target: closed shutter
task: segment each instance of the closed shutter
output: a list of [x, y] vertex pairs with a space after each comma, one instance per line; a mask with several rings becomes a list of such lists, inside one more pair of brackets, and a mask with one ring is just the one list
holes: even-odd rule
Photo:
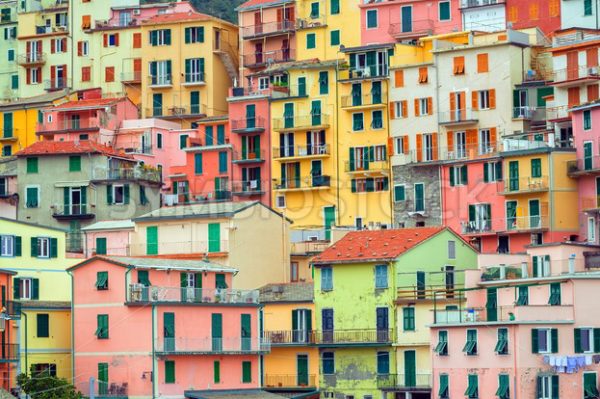
[[165, 383], [166, 383], [170, 384], [175, 383], [175, 361], [172, 361], [169, 360], [165, 361]]

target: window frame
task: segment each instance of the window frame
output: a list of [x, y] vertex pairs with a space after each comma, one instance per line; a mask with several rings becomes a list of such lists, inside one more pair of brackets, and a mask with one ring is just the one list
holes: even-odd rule
[[[443, 0], [438, 2], [438, 21], [441, 22], [448, 22], [452, 21], [452, 11], [451, 4], [450, 0]], [[448, 18], [446, 19], [441, 19], [442, 15], [441, 10], [442, 4], [446, 4], [448, 7]]]
[[[466, 329], [465, 333], [466, 335], [466, 340], [462, 352], [466, 353], [467, 356], [474, 356], [478, 355], [478, 333], [477, 329]], [[470, 336], [469, 332], [474, 332], [474, 334], [473, 334], [475, 338], [474, 340], [470, 339], [469, 334]]]
[[[112, 201], [111, 205], [124, 205], [126, 204], [125, 199], [125, 184], [115, 184], [111, 186], [112, 194]], [[121, 198], [122, 196], [122, 200], [121, 202], [117, 202], [117, 198], [116, 194], [117, 192], [117, 188], [121, 188], [122, 189], [122, 193]]]
[[[326, 267], [321, 267], [320, 278], [321, 276], [320, 283], [321, 287], [321, 291], [326, 291], [324, 292], [332, 291], [334, 287], [333, 280], [333, 268], [330, 266], [324, 266]], [[328, 280], [324, 279], [324, 271], [327, 270], [329, 275]], [[325, 280], [329, 282], [325, 284], [324, 285]]]
[[37, 258], [49, 259], [51, 254], [51, 238], [49, 237], [36, 237], [37, 241]]
[[[326, 351], [328, 352], [323, 352], [321, 355], [321, 370], [323, 375], [335, 375], [335, 352], [331, 351]], [[326, 361], [328, 366], [327, 368], [325, 367], [326, 363]], [[326, 360], [325, 355], [328, 355]]]
[[6, 235], [2, 234], [0, 237], [0, 257], [15, 257], [15, 242], [16, 240], [14, 235]]
[[[375, 289], [385, 289], [389, 288], [388, 270], [388, 266], [386, 265], [376, 265], [375, 268]], [[383, 272], [380, 271], [383, 270]]]

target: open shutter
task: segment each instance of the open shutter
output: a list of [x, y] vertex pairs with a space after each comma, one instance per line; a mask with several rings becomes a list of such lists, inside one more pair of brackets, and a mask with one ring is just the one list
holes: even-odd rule
[[31, 257], [38, 257], [38, 242], [37, 237], [31, 237], [30, 241], [31, 245], [31, 253], [30, 251]]
[[491, 109], [495, 109], [496, 107], [496, 96], [495, 89], [490, 89], [489, 92], [489, 97], [490, 107]]
[[533, 353], [538, 353], [539, 351], [538, 332], [538, 330], [536, 329], [532, 329], [531, 332], [532, 352]]
[[558, 353], [558, 329], [554, 328], [552, 329], [551, 330], [551, 352], [554, 353]]
[[32, 285], [32, 289], [31, 298], [34, 300], [38, 300], [39, 298], [39, 279], [33, 278], [31, 280]]
[[50, 238], [50, 257], [52, 258], [56, 258], [58, 255], [58, 242], [57, 238]]
[[130, 188], [129, 184], [125, 184], [124, 187], [124, 202], [125, 204], [129, 204], [130, 202]]
[[13, 299], [17, 300], [20, 299], [20, 278], [15, 277], [13, 280]]
[[13, 252], [14, 256], [22, 256], [22, 238], [19, 236], [14, 236], [13, 240], [14, 244]]
[[473, 110], [477, 110], [478, 108], [478, 91], [472, 91], [472, 108]]
[[551, 382], [552, 390], [551, 388], [552, 394], [552, 399], [558, 399], [559, 397], [559, 376], [557, 375], [553, 375], [551, 378]]
[[113, 198], [112, 193], [113, 195], [112, 185], [108, 184], [106, 188], [107, 204], [110, 205], [113, 203]]
[[455, 168], [454, 166], [450, 166], [449, 169], [449, 185], [452, 186], [450, 187], [455, 186]]

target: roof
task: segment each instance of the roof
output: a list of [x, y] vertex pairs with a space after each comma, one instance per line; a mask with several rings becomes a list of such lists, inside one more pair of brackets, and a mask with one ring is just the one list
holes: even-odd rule
[[110, 147], [91, 141], [53, 141], [45, 140], [36, 142], [15, 154], [17, 157], [36, 156], [72, 155], [73, 154], [99, 154], [111, 157], [116, 157], [134, 160], [133, 156], [118, 151]]
[[4, 177], [11, 176], [16, 176], [17, 174], [17, 166], [16, 157], [12, 156], [14, 157], [6, 157], [0, 158], [0, 176]]
[[37, 96], [21, 98], [21, 99], [1, 104], [0, 103], [0, 108], [10, 108], [14, 107], [17, 108], [21, 106], [25, 108], [35, 108], [38, 104], [50, 103], [61, 98], [66, 96], [68, 94], [67, 90], [60, 90], [62, 91], [51, 92]]
[[55, 107], [49, 109], [49, 111], [57, 110], [76, 109], [90, 109], [101, 108], [115, 104], [126, 99], [121, 97], [122, 98], [104, 98], [90, 99], [70, 101], [66, 102]]
[[21, 221], [3, 217], [0, 217], [0, 222], [4, 221], [7, 222], [15, 223], [29, 226], [39, 228], [52, 230], [64, 233], [68, 233], [68, 229], [64, 229], [42, 225], [30, 222]]
[[243, 202], [204, 202], [195, 204], [183, 205], [168, 207], [163, 207], [133, 219], [135, 221], [150, 221], [164, 219], [192, 219], [213, 218], [222, 217], [229, 218], [242, 211], [255, 206], [261, 206], [281, 217], [283, 216], [270, 208], [257, 201], [245, 201]]
[[124, 220], [112, 220], [100, 221], [93, 224], [87, 226], [81, 229], [83, 231], [110, 230], [134, 229], [136, 224], [130, 219]]
[[234, 10], [239, 11], [247, 11], [260, 8], [267, 7], [272, 7], [289, 3], [293, 3], [293, 0], [249, 0], [239, 6]]
[[76, 269], [98, 260], [103, 260], [119, 266], [134, 268], [149, 269], [180, 270], [208, 271], [238, 273], [237, 269], [231, 267], [209, 262], [202, 260], [177, 259], [161, 258], [136, 257], [100, 256], [94, 256], [67, 269], [69, 271]]
[[298, 302], [312, 302], [314, 299], [314, 286], [312, 282], [301, 282], [297, 283], [268, 284], [260, 288], [260, 302], [263, 303]]
[[28, 300], [21, 300], [20, 302], [22, 309], [59, 309], [66, 310], [71, 309], [71, 302], [67, 301], [50, 301]]
[[[277, 72], [281, 72], [289, 70], [306, 69], [313, 69], [334, 68], [338, 65], [338, 60], [321, 61], [317, 58], [312, 59], [299, 61], [294, 61], [272, 64], [259, 73], [262, 74], [268, 74]], [[342, 62], [344, 60], [339, 60]]]
[[395, 44], [396, 43], [378, 43], [374, 44], [370, 44], [361, 46], [352, 47], [348, 47], [340, 46], [340, 52], [345, 53], [351, 53], [353, 52], [364, 51], [382, 49], [387, 49], [394, 48]]
[[314, 257], [311, 263], [316, 264], [345, 263], [353, 263], [375, 261], [391, 261], [423, 242], [443, 231], [447, 229], [443, 227], [423, 227], [418, 228], [366, 231], [357, 231], [351, 232], [322, 252]]
[[192, 399], [281, 399], [287, 397], [256, 389], [251, 389], [245, 390], [241, 389], [239, 390], [218, 390], [196, 391], [184, 391], [184, 397]]
[[599, 100], [595, 100], [585, 103], [579, 105], [571, 108], [567, 111], [579, 111], [589, 109], [595, 107], [600, 106], [600, 98]]
[[203, 21], [217, 21], [224, 24], [237, 27], [237, 26], [229, 22], [213, 16], [206, 14], [197, 12], [193, 12], [189, 11], [190, 12], [167, 13], [155, 15], [149, 18], [142, 21], [141, 24], [144, 25], [169, 24], [170, 23], [192, 22]]

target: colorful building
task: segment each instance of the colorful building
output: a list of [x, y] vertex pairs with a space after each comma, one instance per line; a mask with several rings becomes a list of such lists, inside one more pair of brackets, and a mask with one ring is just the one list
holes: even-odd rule
[[256, 390], [260, 387], [261, 364], [259, 356], [269, 351], [269, 344], [259, 335], [259, 291], [232, 289], [236, 269], [205, 261], [145, 258], [93, 257], [68, 269], [73, 278], [73, 309], [77, 327], [74, 331], [75, 387], [86, 395], [94, 394], [101, 397], [198, 397], [194, 391]]
[[591, 29], [600, 29], [599, 21], [597, 21], [598, 6], [597, 2], [588, 0], [569, 1], [561, 0], [560, 5], [561, 11], [560, 15], [561, 21], [560, 29], [567, 29], [577, 27]]
[[[17, 366], [9, 377], [14, 378], [17, 374], [30, 372], [32, 368], [37, 371], [49, 370], [52, 375], [70, 380], [72, 376], [71, 347], [71, 280], [65, 270], [78, 260], [67, 257], [66, 232], [55, 228], [1, 218], [0, 223], [2, 250], [0, 258], [3, 268], [16, 273], [12, 282], [13, 290], [5, 292], [5, 301], [11, 299], [20, 304], [22, 315], [11, 322], [14, 327], [13, 332], [5, 331], [4, 335], [12, 334], [12, 347], [7, 345], [6, 358]], [[16, 313], [16, 308], [8, 303], [7, 310], [11, 313]]]
[[303, 283], [269, 284], [260, 288], [260, 302], [262, 306], [264, 338], [271, 343], [271, 352], [264, 357], [263, 364], [263, 375], [262, 379], [264, 389], [276, 393], [285, 393], [287, 397], [310, 398], [319, 398], [318, 388], [319, 380], [319, 351], [315, 344], [313, 327], [315, 323], [314, 304], [314, 291], [312, 282]]
[[429, 398], [431, 394], [431, 361], [427, 326], [431, 321], [435, 292], [440, 292], [438, 300], [452, 304], [456, 301], [454, 291], [464, 283], [463, 270], [476, 268], [477, 252], [457, 234], [447, 228], [430, 227], [424, 228], [350, 232], [312, 260], [315, 282], [316, 340], [321, 359], [320, 391], [334, 397], [396, 397], [410, 392], [416, 398]]
[[597, 375], [599, 367], [590, 354], [598, 352], [596, 335], [598, 330], [596, 311], [587, 299], [596, 288], [599, 275], [592, 267], [596, 265], [589, 255], [597, 253], [598, 247], [567, 242], [549, 244], [527, 248], [524, 262], [512, 264], [513, 256], [497, 256], [480, 260], [481, 270], [466, 271], [466, 290], [456, 293], [467, 300], [457, 308], [436, 306], [434, 320], [430, 327], [430, 348], [433, 354], [433, 394], [440, 398], [461, 397], [473, 398], [482, 397], [525, 397], [529, 398], [592, 397], [597, 396], [598, 388]]
[[[18, 341], [18, 330], [15, 331], [16, 323], [21, 317], [21, 309], [19, 303], [11, 300], [11, 294], [13, 291], [13, 276], [18, 273], [5, 269], [0, 269], [0, 287], [2, 294], [2, 311], [0, 315], [0, 337], [1, 341], [0, 362], [0, 376], [2, 376], [2, 383], [0, 388], [0, 392], [5, 395], [16, 386], [16, 377], [20, 372], [18, 367], [20, 356]], [[4, 236], [0, 236], [2, 240], [2, 256], [8, 256], [7, 252], [15, 253], [15, 242], [9, 242]]]
[[18, 196], [16, 196], [17, 190], [17, 183], [16, 179], [17, 175], [17, 163], [15, 157], [4, 157], [0, 159], [0, 217], [11, 219], [16, 219], [18, 204]]
[[6, 54], [6, 58], [3, 63], [0, 69], [0, 98], [5, 99], [13, 99], [18, 98], [19, 90], [19, 83], [17, 59], [17, 46], [16, 42], [17, 32], [17, 20], [18, 4], [17, 0], [2, 0], [0, 3], [0, 31], [3, 35], [3, 40], [0, 44], [0, 54]]

